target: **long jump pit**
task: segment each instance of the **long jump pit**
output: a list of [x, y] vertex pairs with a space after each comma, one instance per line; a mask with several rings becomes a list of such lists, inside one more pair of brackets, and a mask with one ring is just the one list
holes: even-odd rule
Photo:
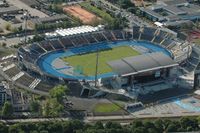
[[74, 5], [72, 6], [68, 6], [63, 8], [63, 11], [75, 17], [80, 19], [84, 24], [89, 24], [94, 23], [94, 21], [96, 22], [97, 20], [101, 20], [101, 19], [92, 13], [91, 13], [88, 11], [82, 8], [82, 7], [78, 5]]

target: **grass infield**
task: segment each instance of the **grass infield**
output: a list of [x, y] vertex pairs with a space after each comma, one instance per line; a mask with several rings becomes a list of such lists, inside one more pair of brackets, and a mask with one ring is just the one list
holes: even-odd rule
[[[139, 55], [140, 53], [135, 50], [132, 48], [128, 46], [121, 46], [119, 47], [113, 48], [108, 50], [104, 50], [99, 52], [99, 59], [98, 70], [98, 74], [102, 74], [110, 72], [112, 72], [112, 70], [107, 63], [109, 61], [115, 60], [127, 57]], [[77, 66], [81, 66], [82, 72], [83, 74], [87, 76], [91, 76], [95, 75], [96, 65], [96, 52], [92, 52], [94, 53], [88, 53], [80, 55], [76, 55], [68, 57], [61, 58], [66, 62], [70, 64], [68, 65], [74, 66], [72, 67], [77, 68]]]
[[96, 104], [93, 111], [99, 113], [105, 113], [116, 112], [121, 110], [121, 107], [115, 104], [111, 103], [98, 103], [100, 104]]

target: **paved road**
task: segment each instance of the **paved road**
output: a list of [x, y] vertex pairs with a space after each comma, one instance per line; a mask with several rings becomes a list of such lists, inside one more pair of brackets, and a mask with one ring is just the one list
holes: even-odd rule
[[[165, 118], [169, 118], [174, 119], [179, 118], [185, 116], [199, 116], [200, 114], [200, 113], [186, 113], [184, 114], [179, 114], [181, 115], [173, 114], [166, 114], [154, 116], [144, 115], [139, 116], [141, 117], [136, 117], [132, 115], [116, 116], [98, 116], [86, 117], [83, 121], [86, 123], [92, 123], [96, 121], [117, 121], [121, 123], [128, 123], [132, 121], [136, 118], [143, 119], [150, 119]], [[8, 123], [26, 122], [35, 122], [52, 121], [68, 121], [72, 119], [70, 118], [34, 118], [30, 119], [18, 119], [4, 120], [0, 120], [1, 122]]]
[[13, 5], [21, 9], [25, 9], [29, 11], [29, 13], [33, 16], [37, 16], [41, 18], [46, 17], [48, 17], [48, 15], [38, 10], [32, 8], [21, 1], [19, 0], [6, 0], [8, 3]]
[[25, 122], [37, 122], [52, 121], [67, 121], [70, 119], [68, 118], [36, 118], [34, 119], [18, 119], [4, 120], [0, 120], [2, 122], [6, 123], [10, 123]]

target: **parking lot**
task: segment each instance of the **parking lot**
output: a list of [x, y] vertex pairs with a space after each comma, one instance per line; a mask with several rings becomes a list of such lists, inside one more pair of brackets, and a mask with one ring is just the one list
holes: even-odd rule
[[[19, 0], [7, 0], [7, 6], [3, 6], [1, 9], [0, 18], [0, 26], [1, 32], [0, 30], [0, 35], [6, 35], [6, 34], [14, 32], [20, 27], [24, 28], [25, 26], [24, 13], [26, 9], [28, 11], [29, 19], [36, 18], [42, 18], [47, 17], [49, 16], [39, 10], [32, 8], [21, 1]], [[9, 25], [9, 29], [8, 27]]]
[[172, 99], [168, 101], [155, 105], [148, 107], [145, 108], [141, 110], [133, 112], [132, 115], [136, 116], [137, 117], [144, 116], [153, 117], [157, 117], [166, 115], [175, 116], [185, 116], [193, 114], [200, 114], [200, 104], [199, 106], [200, 100], [191, 96], [188, 97], [182, 98], [181, 99], [179, 98]]
[[49, 16], [44, 13], [36, 9], [34, 9], [30, 7], [24, 3], [19, 0], [7, 0], [8, 3], [13, 5], [21, 9], [23, 9], [28, 10], [31, 15], [33, 16], [37, 16], [41, 18], [46, 17], [47, 17]]

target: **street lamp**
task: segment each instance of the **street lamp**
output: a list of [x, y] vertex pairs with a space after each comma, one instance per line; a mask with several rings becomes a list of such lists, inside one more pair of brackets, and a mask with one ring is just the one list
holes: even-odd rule
[[25, 22], [24, 33], [25, 37], [24, 41], [24, 45], [26, 45], [27, 39], [27, 22], [29, 15], [29, 13], [26, 9], [23, 15], [24, 17], [24, 22], [25, 20], [24, 24]]

